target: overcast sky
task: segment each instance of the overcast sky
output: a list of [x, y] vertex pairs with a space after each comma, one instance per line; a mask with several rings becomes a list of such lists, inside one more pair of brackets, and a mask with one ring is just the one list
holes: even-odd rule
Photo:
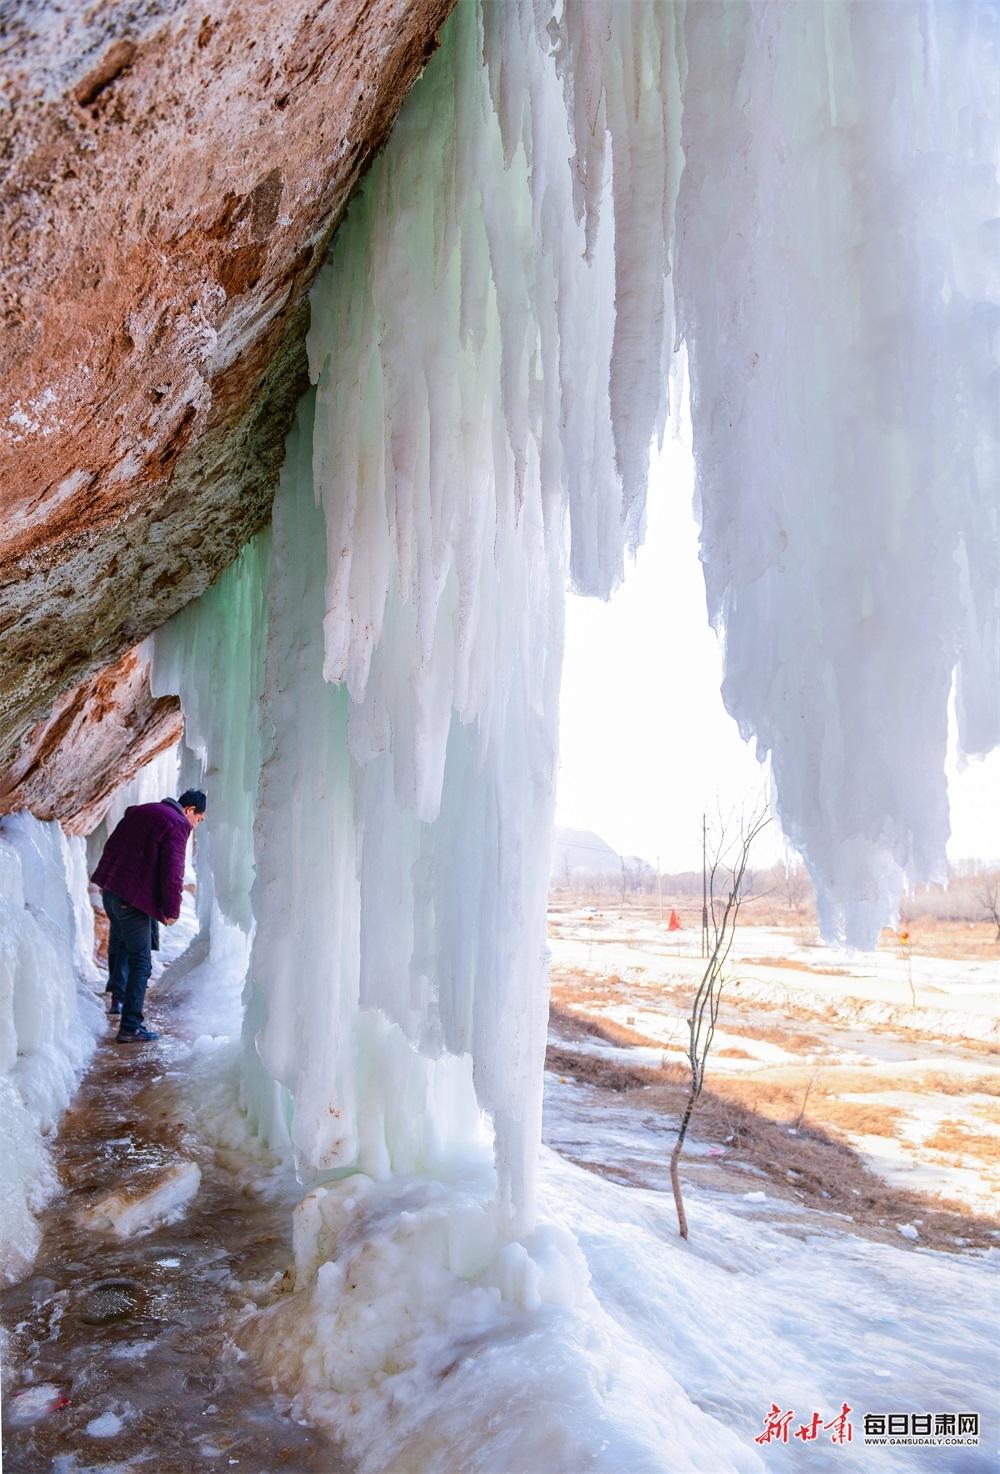
[[[751, 803], [768, 778], [725, 709], [720, 696], [721, 658], [717, 637], [708, 625], [692, 502], [693, 468], [689, 445], [669, 438], [651, 476], [648, 537], [624, 583], [610, 602], [569, 597], [561, 714], [561, 755], [557, 823], [595, 831], [619, 852], [640, 855], [668, 871], [700, 867], [701, 810]], [[1000, 751], [984, 762], [972, 763], [959, 776], [953, 753], [948, 763], [952, 815], [951, 858], [995, 859], [1000, 851]], [[777, 827], [760, 842], [754, 859], [764, 865], [786, 852]]]

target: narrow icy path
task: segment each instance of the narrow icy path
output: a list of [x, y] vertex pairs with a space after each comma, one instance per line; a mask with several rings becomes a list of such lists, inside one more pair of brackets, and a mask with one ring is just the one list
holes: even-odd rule
[[[111, 1027], [60, 1133], [57, 1160], [64, 1191], [43, 1216], [44, 1238], [32, 1275], [0, 1296], [7, 1341], [3, 1465], [8, 1474], [149, 1467], [159, 1474], [216, 1474], [336, 1474], [349, 1466], [321, 1433], [295, 1422], [287, 1406], [254, 1382], [253, 1368], [229, 1342], [226, 1325], [243, 1302], [239, 1283], [269, 1277], [288, 1263], [290, 1215], [286, 1204], [262, 1198], [207, 1148], [191, 1140], [182, 1122], [165, 1117], [153, 1085], [180, 1052], [167, 1026], [157, 1046], [117, 1046]], [[125, 1239], [81, 1226], [80, 1213], [127, 1182], [149, 1179], [179, 1161], [195, 1161], [201, 1170], [201, 1188], [180, 1219]], [[46, 1384], [63, 1403], [30, 1423], [33, 1404], [44, 1404]], [[166, 1009], [153, 1007], [162, 1028]]]

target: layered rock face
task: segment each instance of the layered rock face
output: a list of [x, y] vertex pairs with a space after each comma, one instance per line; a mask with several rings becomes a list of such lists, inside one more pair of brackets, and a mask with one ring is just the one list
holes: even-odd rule
[[184, 730], [179, 700], [172, 696], [152, 697], [149, 680], [149, 661], [136, 649], [59, 697], [50, 715], [27, 732], [18, 754], [0, 776], [0, 814], [26, 808], [42, 819], [60, 818], [69, 833], [87, 834], [100, 822], [116, 789], [159, 753], [178, 742]]
[[[0, 772], [7, 771], [3, 803], [69, 818], [52, 762], [53, 736], [107, 701], [91, 680], [210, 584], [267, 517], [293, 407], [305, 384], [306, 296], [354, 184], [387, 133], [455, 0], [147, 0], [82, 7], [69, 0], [17, 0], [7, 8], [1, 45], [5, 105], [0, 111], [0, 255], [4, 264], [0, 294]], [[140, 730], [151, 718], [137, 689], [135, 658], [112, 672]], [[102, 787], [96, 751], [92, 773], [75, 772], [87, 793]]]

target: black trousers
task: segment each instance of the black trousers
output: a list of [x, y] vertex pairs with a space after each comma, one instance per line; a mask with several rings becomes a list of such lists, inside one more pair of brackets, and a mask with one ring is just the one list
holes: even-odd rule
[[151, 972], [154, 919], [109, 891], [102, 891], [102, 899], [110, 924], [108, 955], [109, 969], [108, 987], [114, 999], [122, 1008], [121, 1029], [125, 1032], [135, 1031], [143, 1021], [143, 1008], [146, 989]]

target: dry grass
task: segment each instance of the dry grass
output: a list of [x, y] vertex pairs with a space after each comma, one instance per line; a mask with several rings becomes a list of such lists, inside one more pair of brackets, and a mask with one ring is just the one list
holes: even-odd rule
[[[948, 960], [996, 961], [1000, 956], [1000, 943], [997, 939], [995, 925], [991, 922], [947, 921], [925, 916], [906, 923], [905, 927], [910, 939], [906, 946], [913, 956], [933, 957]], [[878, 945], [880, 950], [906, 955], [897, 931], [886, 929], [881, 934]]]
[[[735, 987], [725, 990], [720, 1027], [747, 1037], [771, 1040], [794, 1052], [815, 1052], [828, 1047], [822, 1039], [797, 1027], [804, 1023], [840, 1027], [864, 1014], [865, 1000], [850, 996], [812, 1008], [786, 1000], [744, 999]], [[650, 983], [634, 980], [625, 985], [617, 975], [610, 978], [578, 968], [555, 968], [552, 972], [551, 998], [563, 1011], [621, 1004], [626, 999], [648, 998], [650, 1006], [662, 1008], [667, 1003], [686, 1013], [693, 992], [691, 984]], [[879, 1032], [911, 1044], [940, 1044], [940, 1036], [928, 1030], [922, 1030], [894, 1020], [877, 1025]], [[979, 1054], [990, 1060], [1000, 1058], [1000, 1040], [965, 1037], [956, 1042], [966, 1054]], [[762, 1025], [747, 1018], [761, 1014], [780, 1015], [786, 1024]], [[664, 1048], [662, 1042], [642, 1035], [641, 1042]], [[994, 1095], [1000, 1093], [1000, 1084], [995, 1084], [987, 1092]], [[669, 1021], [670, 1015], [664, 1012], [664, 1022]]]
[[740, 1019], [732, 1025], [743, 1037], [772, 1042], [791, 1052], [827, 1051], [827, 1045], [821, 1038], [814, 1034], [784, 1028], [779, 1025], [767, 1025], [751, 1024]]
[[[993, 1097], [1000, 1097], [1000, 1074], [971, 1076], [943, 1071], [931, 1071], [923, 1074], [912, 1081], [911, 1086], [922, 1093], [942, 1094], [952, 1096], [985, 1095]], [[996, 1108], [994, 1119], [1000, 1119], [1000, 1108]], [[989, 1109], [985, 1104], [978, 1109]]]
[[[665, 930], [671, 907], [678, 911], [688, 933], [697, 932], [700, 919], [700, 897], [664, 895], [662, 918], [658, 901], [651, 898], [628, 898], [623, 906], [619, 897], [595, 894], [568, 900], [564, 897], [550, 905], [550, 915], [557, 924], [565, 920], [574, 926], [583, 908], [595, 906], [604, 925], [636, 923], [661, 927], [665, 939], [671, 936]], [[992, 961], [1000, 960], [1000, 947], [992, 921], [950, 921], [922, 915], [905, 923], [909, 936], [908, 948], [912, 954], [951, 960]], [[789, 907], [783, 898], [773, 895], [748, 899], [740, 911], [740, 928], [760, 926], [784, 929], [802, 945], [818, 945], [818, 931], [811, 906], [800, 911]], [[904, 956], [898, 931], [887, 927], [879, 937], [878, 950]], [[838, 970], [806, 965], [801, 970], [836, 975]], [[784, 965], [768, 957], [766, 965]]]
[[905, 1115], [904, 1111], [893, 1107], [863, 1102], [854, 1102], [822, 1096], [807, 1108], [805, 1119], [849, 1135], [873, 1135], [894, 1138], [900, 1136], [900, 1124]]
[[662, 1041], [646, 1035], [630, 1027], [606, 1018], [598, 1019], [566, 1009], [553, 991], [549, 1014], [550, 1027], [554, 1026], [567, 1038], [597, 1038], [613, 1045], [649, 1047], [660, 1050], [666, 1048]]
[[[815, 1209], [848, 1215], [855, 1231], [897, 1242], [896, 1224], [920, 1219], [920, 1244], [956, 1252], [956, 1236], [973, 1246], [990, 1247], [992, 1225], [959, 1201], [893, 1188], [865, 1166], [856, 1152], [812, 1116], [807, 1102], [805, 1124], [793, 1131], [771, 1113], [775, 1108], [792, 1120], [800, 1111], [804, 1090], [787, 1083], [762, 1084], [753, 1107], [734, 1088], [747, 1084], [745, 1077], [721, 1080], [704, 1090], [696, 1108], [692, 1129], [696, 1139], [724, 1144], [725, 1158], [684, 1162], [685, 1171], [725, 1173], [747, 1165], [766, 1175], [778, 1195], [793, 1197]], [[547, 1066], [598, 1091], [608, 1091], [645, 1114], [660, 1113], [676, 1122], [687, 1096], [687, 1069], [676, 1064], [656, 1069], [629, 1066], [552, 1046], [547, 1055]], [[578, 1156], [579, 1164], [627, 1182], [634, 1179], [626, 1163], [612, 1169]]]
[[[755, 1109], [730, 1091], [731, 1079], [701, 1093], [693, 1124], [696, 1138], [726, 1144], [727, 1156], [715, 1162], [686, 1163], [686, 1170], [722, 1170], [745, 1164], [763, 1172], [781, 1195], [798, 1198], [816, 1209], [848, 1214], [858, 1232], [895, 1239], [895, 1225], [920, 1218], [920, 1244], [956, 1251], [956, 1236], [979, 1248], [992, 1245], [991, 1225], [959, 1202], [891, 1187], [867, 1168], [852, 1148], [813, 1119], [790, 1135], [789, 1127], [771, 1118], [762, 1100]], [[676, 1119], [687, 1096], [687, 1071], [678, 1065], [656, 1070], [624, 1066], [582, 1054], [550, 1049], [549, 1066], [600, 1091], [612, 1091], [625, 1103]], [[788, 1111], [798, 1111], [803, 1093], [787, 1086], [762, 1092]], [[628, 1170], [624, 1163], [610, 1175], [628, 1179]], [[584, 1161], [593, 1170], [605, 1170]]]
[[[892, 1095], [956, 1098], [955, 1109], [968, 1110], [967, 1123], [944, 1121], [929, 1141], [911, 1148], [928, 1163], [995, 1170], [1000, 1157], [1000, 1140], [985, 1125], [1000, 1124], [1000, 1073], [988, 1073], [999, 1046], [993, 1039], [954, 1039], [956, 1058], [982, 1060], [974, 1075], [933, 1065], [918, 1074], [864, 1058], [844, 1066], [828, 1062], [840, 1028], [858, 1029], [871, 1014], [868, 999], [820, 994], [797, 1002], [749, 997], [734, 985], [725, 989], [718, 1027], [731, 1037], [712, 1053], [718, 1062], [696, 1107], [693, 1128], [697, 1139], [724, 1144], [726, 1156], [685, 1160], [684, 1170], [735, 1184], [740, 1166], [764, 1173], [780, 1193], [790, 1194], [816, 1208], [848, 1214], [859, 1231], [898, 1240], [894, 1225], [920, 1219], [920, 1243], [954, 1251], [956, 1236], [976, 1245], [991, 1245], [990, 1224], [968, 1203], [889, 1186], [877, 1172], [866, 1167], [853, 1144], [858, 1137], [900, 1138], [910, 1114]], [[599, 947], [591, 964], [553, 970], [553, 1025], [568, 1040], [598, 1038], [618, 1046], [642, 1045], [657, 1051], [663, 1066], [650, 1068], [559, 1048], [550, 1053], [550, 1063], [562, 1073], [644, 1114], [662, 1113], [669, 1133], [686, 1099], [689, 1074], [683, 1057], [693, 985], [690, 981], [650, 979], [630, 965], [627, 978], [600, 974]], [[934, 922], [930, 934], [915, 923], [910, 928], [913, 955], [978, 956], [985, 928]], [[940, 1035], [908, 1025], [914, 1016], [902, 992], [895, 1013], [867, 1024], [867, 1032], [914, 1046], [910, 1059], [922, 1059], [928, 1044], [941, 1045]], [[724, 1072], [724, 1060], [755, 1060], [747, 1041], [775, 1043], [794, 1057], [781, 1064]], [[847, 969], [764, 957], [747, 959], [753, 965], [801, 972], [803, 990], [809, 987], [809, 974], [846, 977]], [[605, 927], [592, 940], [623, 940], [628, 921], [641, 919], [639, 907], [618, 915], [605, 907]], [[625, 1160], [615, 1166], [582, 1163], [626, 1180], [643, 1170]], [[640, 1028], [602, 1017], [611, 1006], [623, 1017], [634, 1007]], [[882, 945], [900, 955], [899, 937], [889, 933]], [[661, 1027], [673, 1039], [653, 1038], [641, 1029]], [[815, 942], [815, 932], [803, 925], [800, 941]], [[981, 1098], [959, 1108], [957, 1097]], [[890, 1096], [883, 1102], [855, 1096]]]
[[991, 1133], [978, 1133], [970, 1130], [960, 1121], [947, 1119], [941, 1121], [936, 1131], [923, 1142], [923, 1148], [954, 1155], [958, 1153], [975, 1156], [978, 1162], [984, 1165], [1000, 1165], [1000, 1137]]
[[[561, 1028], [577, 1027], [587, 1018], [587, 1031], [616, 1044], [639, 1044], [660, 1049], [672, 1047], [670, 1043], [602, 1016], [599, 1023], [579, 1010], [622, 1004], [621, 978], [603, 979], [576, 969], [554, 970], [551, 988], [551, 1015]], [[738, 1032], [742, 1037], [774, 1043], [792, 1053], [826, 1052], [828, 1047], [823, 1038], [795, 1027], [794, 1011], [787, 1010], [791, 1027], [774, 1024], [752, 1023], [741, 1016], [737, 997], [730, 995], [722, 1011], [719, 1027], [729, 1032]], [[652, 992], [651, 1000], [660, 1005], [668, 999], [685, 1011], [690, 1003], [691, 989], [686, 986], [658, 986]], [[663, 1013], [663, 1021], [683, 1028], [683, 1021]], [[751, 1010], [775, 1008], [780, 1005], [758, 1004], [755, 1000]], [[642, 992], [642, 985], [636, 985], [633, 991]], [[604, 984], [616, 984], [614, 991]]]
[[546, 1068], [565, 1078], [572, 1077], [578, 1081], [597, 1086], [602, 1089], [618, 1092], [642, 1088], [654, 1082], [663, 1071], [639, 1066], [627, 1066], [594, 1054], [561, 1048], [557, 1045], [549, 1045], [546, 1052]]
[[832, 976], [850, 976], [849, 970], [844, 968], [815, 965], [804, 961], [776, 956], [766, 957], [740, 957], [740, 965], [757, 966], [769, 969], [774, 968], [791, 970], [813, 975]]
[[[941, 1044], [941, 1036], [930, 1031], [918, 1029], [894, 1022], [883, 1030], [904, 1042]], [[989, 1039], [963, 1037], [955, 1042], [966, 1052], [980, 1054], [993, 1059], [1000, 1059], [1000, 1037], [995, 1035]]]

